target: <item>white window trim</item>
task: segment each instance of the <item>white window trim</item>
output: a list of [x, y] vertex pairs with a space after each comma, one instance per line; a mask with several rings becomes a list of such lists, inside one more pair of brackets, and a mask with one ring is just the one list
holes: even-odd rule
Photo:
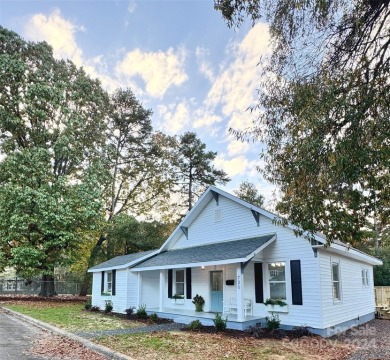
[[280, 260], [266, 262], [265, 267], [266, 265], [266, 276], [267, 286], [268, 298], [271, 298], [270, 275], [269, 264], [276, 263], [284, 263], [285, 276], [285, 280], [283, 281], [278, 281], [272, 283], [283, 283], [285, 284], [285, 288], [286, 298], [280, 300], [283, 300], [287, 302], [289, 301], [289, 293], [291, 292], [288, 286], [288, 276], [290, 276], [287, 264], [288, 262], [285, 260], [278, 259]]
[[369, 272], [368, 268], [362, 268], [361, 271], [361, 275], [362, 287], [364, 288], [368, 288], [369, 286]]
[[[342, 288], [341, 269], [341, 264], [339, 260], [337, 260], [331, 259], [330, 263], [331, 279], [331, 287], [333, 302], [334, 304], [339, 303], [343, 302], [342, 301], [343, 296], [342, 295]], [[333, 264], [337, 264], [338, 266], [338, 279], [339, 277], [338, 284], [339, 294], [339, 298], [335, 298], [334, 293], [334, 288], [333, 269]]]
[[[106, 272], [105, 287], [105, 292], [111, 294], [112, 294], [112, 271], [108, 271]], [[109, 281], [109, 274], [111, 278], [111, 281]], [[109, 289], [109, 284], [111, 285], [111, 289]]]
[[179, 283], [183, 283], [183, 294], [180, 294], [184, 296], [182, 297], [185, 298], [186, 290], [186, 273], [185, 269], [175, 269], [174, 274], [175, 272], [175, 279], [174, 277], [175, 290], [173, 294], [174, 295], [178, 294], [177, 289], [177, 282], [178, 284], [177, 277], [177, 272], [179, 271], [183, 271], [183, 282], [179, 282]]

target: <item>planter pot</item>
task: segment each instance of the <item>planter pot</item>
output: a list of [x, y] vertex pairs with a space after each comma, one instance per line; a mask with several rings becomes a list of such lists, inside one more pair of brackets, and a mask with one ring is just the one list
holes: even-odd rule
[[268, 305], [267, 307], [267, 311], [270, 312], [288, 313], [289, 312], [288, 305], [284, 306], [276, 305]]
[[195, 307], [195, 311], [198, 312], [202, 312], [203, 310], [203, 304], [201, 305], [197, 305], [196, 303]]
[[171, 299], [171, 304], [178, 305], [184, 305], [185, 301], [185, 299]]

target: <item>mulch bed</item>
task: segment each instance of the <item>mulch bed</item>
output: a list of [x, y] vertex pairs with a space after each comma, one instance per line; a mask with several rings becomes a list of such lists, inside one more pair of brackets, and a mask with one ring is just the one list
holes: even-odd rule
[[[252, 338], [254, 337], [260, 339], [297, 339], [303, 337], [316, 337], [321, 338], [321, 336], [313, 334], [307, 329], [298, 327], [292, 330], [283, 330], [281, 329], [269, 330], [266, 328], [252, 327], [244, 331], [231, 329], [226, 329], [223, 331], [218, 332], [226, 337], [239, 338]], [[217, 333], [217, 332], [214, 326], [202, 326], [200, 329], [192, 330], [188, 327], [183, 328], [181, 331], [202, 333], [211, 334]]]

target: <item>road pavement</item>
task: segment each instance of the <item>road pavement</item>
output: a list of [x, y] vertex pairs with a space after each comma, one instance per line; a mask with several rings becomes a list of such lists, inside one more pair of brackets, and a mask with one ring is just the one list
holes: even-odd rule
[[13, 316], [8, 315], [0, 308], [0, 360], [42, 360], [45, 358], [29, 354], [28, 352], [34, 341], [45, 335], [44, 331], [37, 327], [32, 325], [27, 322], [23, 322]]

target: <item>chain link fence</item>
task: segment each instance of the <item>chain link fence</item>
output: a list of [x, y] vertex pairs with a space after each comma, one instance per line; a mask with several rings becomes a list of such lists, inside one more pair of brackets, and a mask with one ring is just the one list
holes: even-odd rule
[[[0, 279], [0, 294], [38, 294], [44, 281], [40, 280], [31, 280], [27, 281], [19, 278], [13, 279]], [[78, 295], [80, 291], [81, 284], [76, 282], [60, 281], [54, 281], [55, 287], [55, 292], [59, 295]]]

